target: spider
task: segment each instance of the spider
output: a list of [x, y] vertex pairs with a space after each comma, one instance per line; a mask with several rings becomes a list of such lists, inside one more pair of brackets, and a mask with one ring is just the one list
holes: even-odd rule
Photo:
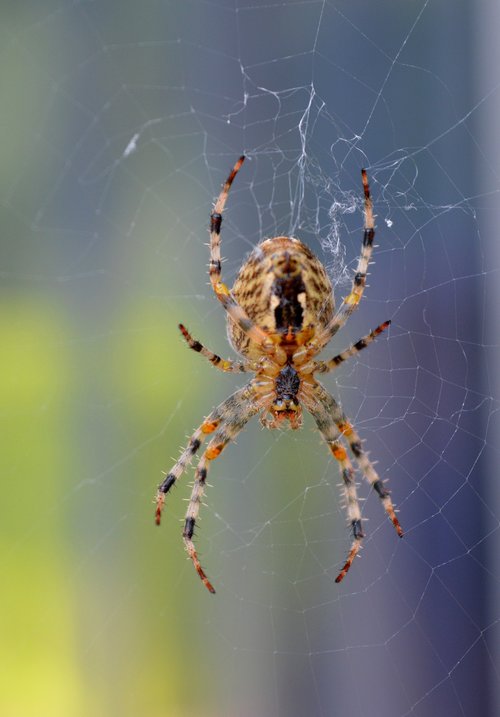
[[378, 495], [399, 536], [403, 535], [390, 495], [364, 450], [359, 435], [336, 401], [316, 379], [314, 375], [328, 373], [365, 348], [391, 324], [386, 321], [348, 348], [329, 360], [319, 361], [314, 358], [329, 342], [358, 306], [363, 294], [375, 234], [372, 202], [366, 170], [361, 169], [364, 194], [364, 229], [361, 252], [350, 292], [335, 311], [332, 285], [322, 264], [312, 251], [297, 238], [282, 236], [262, 240], [243, 264], [231, 291], [221, 280], [220, 236], [223, 212], [230, 188], [245, 159], [241, 155], [228, 177], [210, 215], [210, 253], [209, 276], [215, 294], [227, 313], [228, 338], [233, 347], [245, 360], [238, 362], [222, 359], [193, 338], [181, 323], [179, 328], [189, 347], [203, 356], [220, 370], [233, 373], [250, 372], [256, 374], [249, 382], [216, 407], [194, 432], [177, 462], [157, 489], [155, 522], [159, 526], [166, 495], [190, 464], [206, 436], [212, 436], [198, 463], [183, 530], [184, 544], [200, 578], [211, 593], [216, 593], [200, 564], [193, 537], [210, 465], [253, 417], [259, 413], [263, 427], [299, 429], [302, 424], [302, 406], [312, 415], [318, 429], [339, 466], [348, 519], [352, 533], [352, 543], [347, 558], [334, 582], [340, 583], [347, 573], [360, 549], [364, 535], [353, 466], [344, 443], [348, 447], [362, 474]]

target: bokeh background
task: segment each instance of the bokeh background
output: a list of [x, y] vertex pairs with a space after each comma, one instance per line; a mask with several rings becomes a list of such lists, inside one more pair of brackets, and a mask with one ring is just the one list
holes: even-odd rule
[[[366, 3], [341, 0], [278, 3], [236, 0], [202, 2], [26, 0], [2, 3], [0, 14], [0, 161], [1, 263], [0, 353], [1, 469], [0, 713], [6, 717], [129, 717], [363, 715], [374, 717], [499, 714], [498, 667], [499, 592], [498, 413], [498, 208], [499, 12], [494, 1], [477, 4], [447, 0]], [[362, 556], [341, 586], [333, 582], [350, 542], [338, 494], [338, 473], [309, 421], [299, 434], [262, 432], [256, 420], [214, 466], [196, 541], [218, 595], [207, 594], [182, 550], [181, 529], [192, 473], [169, 498], [161, 530], [153, 527], [153, 491], [189, 433], [242, 379], [219, 374], [182, 344], [176, 328], [179, 320], [214, 351], [228, 356], [222, 312], [207, 285], [207, 225], [211, 205], [230, 167], [243, 151], [249, 157], [230, 195], [223, 232], [224, 276], [231, 283], [243, 258], [261, 237], [293, 232], [307, 242], [328, 266], [339, 299], [346, 293], [361, 237], [360, 166], [368, 167], [376, 209], [379, 246], [363, 304], [330, 350], [337, 352], [389, 317], [391, 332], [326, 382], [356, 423], [383, 478], [388, 478], [407, 536], [398, 542], [377, 501], [361, 487], [368, 534]]]

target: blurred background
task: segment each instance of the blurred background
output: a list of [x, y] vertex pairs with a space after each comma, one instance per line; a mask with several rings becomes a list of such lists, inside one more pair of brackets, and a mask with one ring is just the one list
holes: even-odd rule
[[[278, 3], [236, 0], [201, 2], [27, 0], [3, 3], [0, 11], [1, 153], [0, 171], [1, 253], [0, 359], [1, 473], [0, 712], [7, 717], [145, 717], [327, 715], [383, 717], [500, 714], [499, 669], [498, 334], [499, 51], [495, 33], [500, 19], [497, 4], [439, 0], [367, 3], [338, 0]], [[328, 267], [338, 303], [349, 287], [362, 236], [361, 166], [369, 170], [378, 228], [375, 260], [362, 306], [328, 350], [331, 356], [390, 317], [390, 332], [324, 381], [356, 424], [382, 477], [388, 479], [407, 535], [398, 541], [377, 500], [361, 485], [367, 536], [364, 551], [341, 586], [333, 582], [350, 544], [338, 489], [339, 475], [310, 420], [299, 433], [270, 433], [254, 421], [214, 465], [196, 541], [217, 595], [209, 596], [186, 558], [180, 534], [193, 472], [186, 474], [168, 500], [161, 529], [154, 528], [153, 493], [195, 425], [243, 382], [241, 377], [220, 374], [182, 343], [177, 330], [180, 320], [210, 349], [229, 357], [223, 313], [207, 284], [209, 210], [230, 168], [242, 151], [248, 156], [229, 197], [222, 236], [225, 280], [231, 284], [243, 259], [262, 237], [291, 233], [306, 241]]]

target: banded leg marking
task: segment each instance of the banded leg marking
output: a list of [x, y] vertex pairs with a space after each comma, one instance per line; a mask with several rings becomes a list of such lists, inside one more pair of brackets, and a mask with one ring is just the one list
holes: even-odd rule
[[366, 170], [361, 169], [364, 194], [364, 211], [365, 217], [362, 246], [357, 268], [353, 281], [351, 292], [344, 300], [344, 305], [351, 308], [346, 309], [347, 314], [343, 320], [343, 324], [362, 298], [366, 282], [367, 271], [373, 248], [373, 243], [375, 235], [373, 212], [373, 206], [369, 186]]
[[[335, 369], [341, 364], [368, 346], [385, 330], [390, 326], [392, 321], [388, 320], [352, 345], [347, 349], [343, 351], [328, 361], [320, 361], [311, 363], [311, 372], [326, 373]], [[302, 368], [306, 372], [309, 368], [308, 364]]]
[[190, 464], [194, 456], [198, 450], [204, 438], [206, 431], [204, 430], [205, 422], [197, 428], [191, 437], [187, 446], [183, 451], [177, 462], [158, 487], [156, 497], [155, 523], [159, 526], [161, 522], [161, 517], [166, 495], [171, 489], [182, 474]]
[[254, 341], [262, 346], [267, 351], [272, 352], [275, 347], [273, 342], [263, 330], [254, 323], [243, 309], [237, 303], [227, 287], [221, 280], [221, 262], [220, 239], [223, 212], [230, 188], [246, 157], [241, 156], [235, 164], [223, 186], [210, 217], [210, 258], [209, 273], [211, 284], [216, 295], [233, 321]]
[[208, 470], [207, 465], [207, 458], [202, 456], [196, 470], [195, 479], [185, 520], [183, 532], [183, 537], [186, 549], [200, 578], [210, 592], [214, 595], [215, 589], [207, 577], [202, 567], [199, 559], [192, 539], [193, 537], [197, 518], [199, 513], [199, 508], [203, 497], [207, 474]]
[[222, 371], [227, 372], [240, 373], [249, 371], [253, 368], [251, 364], [247, 362], [235, 362], [231, 360], [225, 360], [216, 354], [212, 352], [192, 337], [187, 329], [181, 324], [179, 324], [179, 328], [189, 347], [209, 360], [212, 365]]
[[[352, 469], [352, 464], [343, 463], [348, 456], [338, 439], [340, 435], [347, 442], [364, 477], [378, 494], [387, 513], [399, 536], [403, 537], [403, 531], [398, 519], [389, 493], [362, 447], [361, 439], [348, 420], [334, 399], [324, 388], [320, 383], [309, 384], [303, 394], [304, 404], [315, 420], [318, 428], [328, 443], [335, 447], [331, 448], [334, 457], [339, 461], [341, 466], [347, 505], [358, 506], [353, 474], [343, 469], [348, 468]], [[344, 578], [359, 550], [359, 542], [363, 536], [361, 521], [357, 522], [356, 512], [349, 514], [353, 531], [353, 542], [346, 563], [335, 581], [339, 582]], [[353, 490], [351, 490], [351, 478]]]
[[383, 506], [399, 536], [403, 538], [403, 531], [395, 512], [395, 509], [391, 499], [389, 491], [385, 488], [384, 483], [378, 475], [366, 452], [363, 450], [361, 438], [347, 418], [333, 397], [318, 383], [314, 390], [315, 395], [332, 417], [338, 429], [349, 445], [351, 451], [364, 477], [371, 486], [377, 493], [381, 501]]
[[178, 460], [162, 482], [158, 487], [156, 497], [156, 504], [155, 521], [158, 526], [161, 522], [161, 517], [166, 495], [189, 466], [194, 456], [198, 450], [206, 435], [212, 433], [234, 412], [234, 408], [242, 402], [247, 400], [249, 395], [249, 387], [248, 385], [233, 394], [212, 411], [212, 412], [194, 432], [190, 439], [188, 444], [181, 454]]
[[229, 191], [233, 182], [245, 159], [242, 155], [237, 161], [223, 186], [210, 217], [210, 246], [211, 250], [210, 255], [210, 265], [209, 272], [211, 283], [215, 290], [216, 284], [220, 281], [221, 275], [220, 235], [222, 222], [222, 214], [228, 197]]
[[403, 537], [403, 530], [396, 515], [394, 506], [389, 492], [377, 473], [367, 454], [363, 449], [361, 440], [358, 434], [342, 413], [340, 420], [336, 420], [337, 426], [346, 439], [364, 477], [378, 495], [386, 512], [390, 519], [399, 537]]
[[352, 543], [346, 560], [335, 580], [337, 583], [341, 582], [349, 570], [361, 547], [361, 542], [364, 536], [362, 525], [361, 514], [357, 494], [354, 469], [345, 449], [340, 441], [340, 433], [330, 412], [318, 401], [305, 397], [305, 404], [315, 421], [318, 428], [334, 457], [338, 462], [343, 482], [343, 490], [349, 523], [352, 531]]
[[194, 483], [186, 514], [183, 537], [186, 549], [202, 582], [211, 593], [215, 593], [215, 589], [207, 577], [201, 565], [193, 540], [194, 531], [199, 514], [200, 506], [203, 498], [210, 462], [216, 459], [222, 452], [229, 442], [233, 440], [246, 424], [251, 417], [259, 410], [258, 406], [247, 401], [241, 404], [224, 424], [220, 426], [201, 457], [196, 470]]
[[344, 448], [338, 441], [328, 443], [331, 452], [339, 464], [343, 481], [343, 489], [346, 503], [348, 518], [352, 529], [353, 539], [347, 558], [340, 572], [335, 579], [335, 583], [340, 583], [348, 572], [361, 547], [361, 542], [364, 537], [362, 526], [361, 514], [357, 495], [354, 470], [350, 461]]
[[366, 282], [367, 271], [372, 254], [375, 233], [373, 211], [373, 207], [366, 169], [361, 169], [364, 194], [364, 227], [361, 251], [355, 275], [353, 279], [351, 291], [344, 299], [338, 310], [329, 323], [316, 339], [312, 343], [313, 355], [324, 347], [345, 323], [357, 307], [363, 295]]

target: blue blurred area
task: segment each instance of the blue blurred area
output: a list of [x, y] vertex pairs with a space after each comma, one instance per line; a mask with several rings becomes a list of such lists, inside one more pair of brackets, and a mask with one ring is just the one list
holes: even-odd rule
[[[490, 123], [499, 79], [477, 37], [491, 10], [462, 2], [288, 2], [110, 2], [9, 3], [0, 10], [3, 94], [0, 193], [2, 228], [1, 308], [4, 506], [1, 549], [6, 571], [1, 712], [12, 717], [135, 715], [372, 715], [376, 717], [498, 714], [498, 505], [492, 499], [491, 455], [498, 455], [495, 317], [497, 195], [499, 187]], [[375, 498], [361, 485], [368, 534], [362, 555], [340, 587], [332, 582], [349, 547], [336, 470], [310, 421], [300, 433], [272, 434], [254, 422], [214, 465], [196, 543], [218, 595], [206, 595], [183, 551], [181, 532], [191, 475], [169, 497], [161, 531], [153, 523], [155, 488], [194, 426], [243, 381], [218, 373], [180, 342], [178, 321], [215, 352], [228, 356], [223, 313], [207, 285], [209, 211], [229, 168], [243, 151], [248, 158], [230, 193], [222, 237], [225, 281], [231, 283], [246, 254], [263, 237], [292, 233], [308, 243], [325, 263], [336, 286], [337, 304], [347, 292], [362, 236], [360, 167], [369, 171], [377, 222], [376, 254], [363, 304], [329, 350], [332, 356], [388, 318], [391, 332], [325, 382], [355, 423], [400, 509], [405, 538], [398, 542]]]

